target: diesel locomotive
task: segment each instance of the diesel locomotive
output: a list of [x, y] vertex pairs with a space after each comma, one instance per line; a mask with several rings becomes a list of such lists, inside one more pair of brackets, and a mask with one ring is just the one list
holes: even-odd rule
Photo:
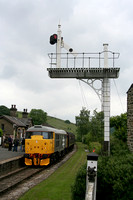
[[46, 166], [50, 164], [51, 162], [55, 161], [64, 155], [70, 150], [73, 148], [75, 141], [75, 136], [73, 133], [69, 133], [63, 130], [61, 130], [45, 126], [40, 125], [36, 125], [32, 127], [31, 127], [28, 129], [27, 129], [25, 141], [25, 164], [28, 165], [33, 165]]

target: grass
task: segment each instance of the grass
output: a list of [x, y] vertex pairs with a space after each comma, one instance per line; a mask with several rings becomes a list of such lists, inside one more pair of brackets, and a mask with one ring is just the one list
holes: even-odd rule
[[76, 175], [80, 167], [86, 162], [87, 162], [86, 157], [86, 153], [84, 150], [84, 145], [80, 143], [78, 143], [78, 149], [76, 153], [64, 164], [46, 180], [42, 182], [33, 188], [28, 191], [24, 196], [19, 199], [22, 200], [65, 200], [71, 200], [71, 186], [74, 182]]
[[[77, 128], [75, 124], [70, 122], [71, 123], [66, 123], [65, 121], [51, 116], [47, 116], [47, 120], [46, 123], [58, 129], [62, 129], [68, 132], [71, 132], [75, 134], [75, 137], [77, 133], [76, 132], [76, 128]], [[22, 118], [22, 112], [18, 111], [17, 110], [17, 114], [18, 118]]]
[[73, 123], [69, 123], [71, 124], [66, 123], [65, 121], [54, 117], [48, 116], [47, 117], [47, 123], [56, 128], [65, 130], [65, 131], [74, 133], [76, 136], [76, 128], [77, 128], [75, 124]]

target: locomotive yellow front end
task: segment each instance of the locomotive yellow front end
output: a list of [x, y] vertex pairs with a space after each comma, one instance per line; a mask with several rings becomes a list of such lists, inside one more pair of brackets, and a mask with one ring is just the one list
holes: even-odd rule
[[37, 131], [33, 130], [32, 132], [30, 129], [30, 132], [28, 132], [29, 135], [27, 139], [25, 139], [25, 164], [28, 165], [33, 165], [38, 166], [36, 165], [44, 166], [48, 165], [50, 162], [50, 156], [54, 151], [54, 142], [53, 133], [51, 132], [43, 131], [41, 130]]

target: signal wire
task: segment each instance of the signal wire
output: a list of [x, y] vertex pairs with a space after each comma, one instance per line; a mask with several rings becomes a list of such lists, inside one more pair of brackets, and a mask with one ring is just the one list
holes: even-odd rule
[[87, 107], [88, 110], [88, 104], [85, 96], [84, 91], [81, 84], [80, 80], [79, 79], [79, 84], [82, 98], [83, 104], [86, 108]]
[[125, 112], [124, 109], [120, 96], [117, 88], [115, 80], [113, 78], [114, 84], [117, 92], [117, 96], [118, 95], [121, 106], [123, 113]]

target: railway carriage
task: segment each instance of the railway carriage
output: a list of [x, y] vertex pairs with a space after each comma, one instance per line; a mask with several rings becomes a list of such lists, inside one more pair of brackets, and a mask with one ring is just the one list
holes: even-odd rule
[[28, 165], [36, 165], [45, 166], [49, 164], [53, 161], [64, 155], [68, 150], [68, 149], [74, 145], [74, 135], [71, 133], [68, 134], [66, 131], [53, 128], [45, 126], [40, 125], [36, 125], [34, 126], [29, 128], [26, 133], [25, 144], [25, 164]]

